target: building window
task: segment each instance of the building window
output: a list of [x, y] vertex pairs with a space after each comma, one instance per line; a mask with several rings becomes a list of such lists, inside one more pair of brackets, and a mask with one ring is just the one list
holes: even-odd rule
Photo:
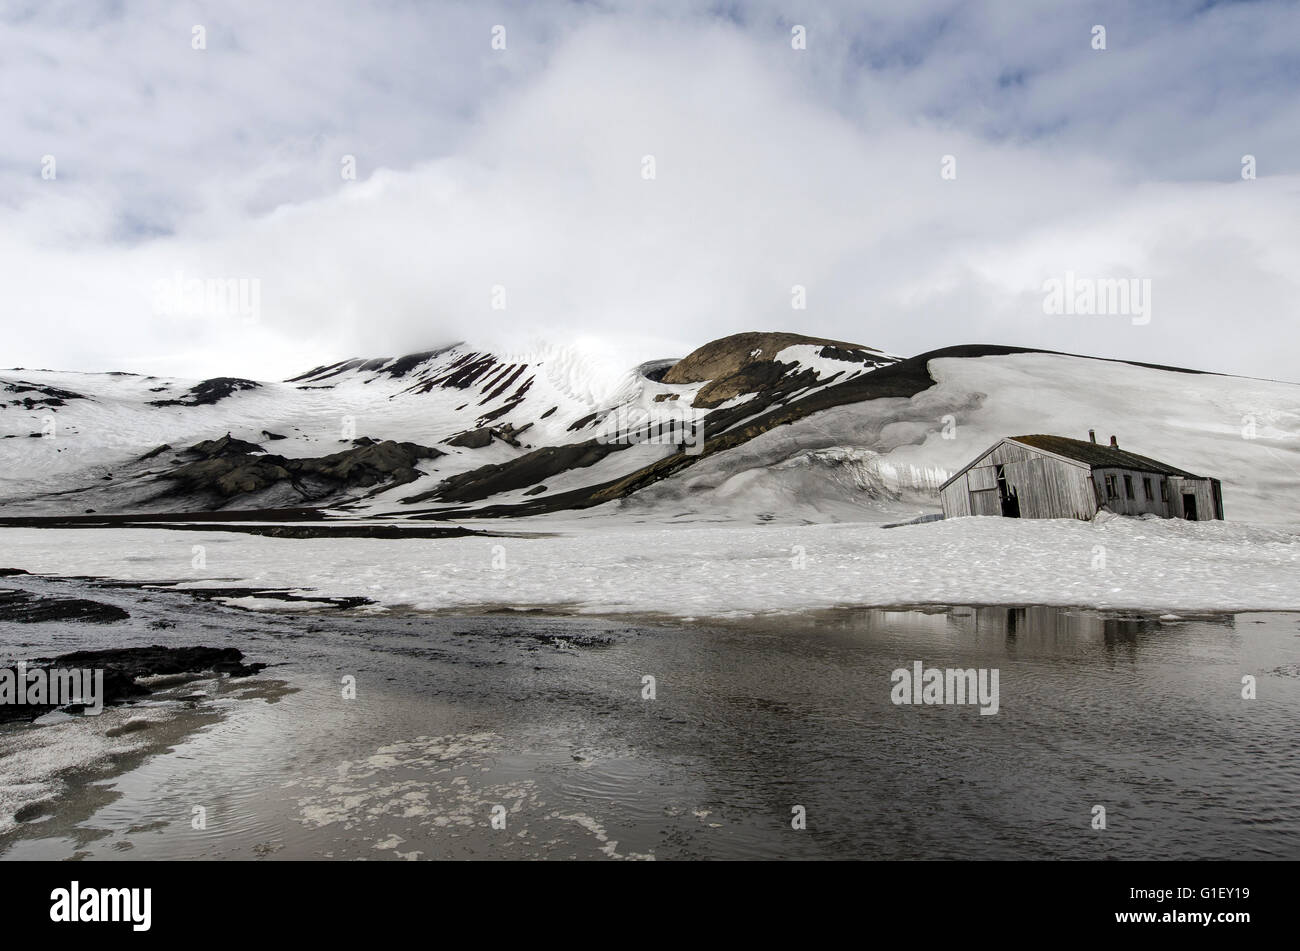
[[1168, 483], [1162, 479], [1160, 486], [1161, 492], [1161, 501], [1167, 503], [1169, 500], [1169, 496]]
[[1119, 499], [1116, 482], [1116, 476], [1108, 474], [1105, 478], [1105, 485], [1107, 500]]
[[1144, 478], [1143, 480], [1145, 499], [1147, 502], [1154, 501], [1154, 495], [1152, 483], [1150, 478]]
[[1125, 490], [1126, 498], [1130, 500], [1135, 499], [1135, 496], [1132, 477], [1129, 475], [1125, 475], [1124, 477]]

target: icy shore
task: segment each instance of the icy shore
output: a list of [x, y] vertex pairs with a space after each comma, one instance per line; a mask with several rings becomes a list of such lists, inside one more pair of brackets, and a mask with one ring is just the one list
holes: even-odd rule
[[517, 523], [489, 528], [514, 531], [545, 530], [551, 535], [433, 539], [279, 539], [237, 533], [140, 529], [0, 529], [0, 566], [53, 575], [88, 575], [140, 581], [181, 581], [198, 586], [233, 584], [287, 588], [318, 596], [370, 598], [376, 607], [463, 612], [495, 607], [546, 607], [560, 612], [712, 617], [792, 613], [831, 607], [936, 604], [1037, 604], [1170, 612], [1300, 610], [1300, 533], [1243, 523], [1114, 518], [1091, 523], [969, 518], [884, 529], [876, 524], [782, 525], [618, 525], [603, 519]]

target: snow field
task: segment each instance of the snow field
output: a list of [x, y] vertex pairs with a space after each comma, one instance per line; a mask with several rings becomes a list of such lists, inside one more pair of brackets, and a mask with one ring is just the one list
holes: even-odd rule
[[[1240, 523], [1111, 518], [1093, 522], [970, 518], [885, 529], [873, 524], [623, 526], [610, 520], [535, 523], [556, 536], [429, 539], [278, 539], [233, 533], [128, 529], [0, 529], [0, 565], [38, 573], [290, 588], [311, 596], [365, 596], [388, 608], [465, 612], [498, 606], [548, 607], [565, 612], [709, 617], [795, 613], [832, 607], [925, 604], [1042, 604], [1172, 613], [1300, 609], [1300, 533]], [[193, 570], [194, 546], [203, 546], [205, 568]], [[527, 523], [493, 523], [497, 530], [527, 531]]]

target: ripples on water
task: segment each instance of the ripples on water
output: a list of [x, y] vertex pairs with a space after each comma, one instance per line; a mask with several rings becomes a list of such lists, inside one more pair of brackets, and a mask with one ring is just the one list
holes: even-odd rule
[[[74, 793], [61, 811], [12, 838], [5, 857], [570, 858], [1300, 858], [1300, 763], [1294, 737], [1300, 706], [1300, 616], [1278, 613], [1160, 621], [1050, 608], [958, 608], [918, 611], [843, 610], [808, 616], [687, 625], [525, 617], [265, 617], [203, 607], [207, 644], [219, 630], [256, 660], [274, 660], [259, 694], [238, 699], [213, 685], [222, 721], [197, 727], [172, 749], [106, 782], [114, 798], [80, 815]], [[895, 706], [890, 700], [890, 672], [919, 661], [928, 667], [999, 669], [1000, 712], [982, 717], [975, 706]], [[340, 678], [357, 676], [357, 700], [341, 699]], [[1258, 679], [1258, 700], [1241, 699], [1242, 676]], [[794, 806], [806, 809], [807, 830], [790, 828]], [[193, 807], [206, 809], [207, 829], [192, 829]], [[1107, 829], [1091, 828], [1096, 805], [1105, 806]], [[646, 675], [655, 677], [656, 700], [641, 699]], [[505, 813], [505, 829], [490, 827], [494, 806]]]

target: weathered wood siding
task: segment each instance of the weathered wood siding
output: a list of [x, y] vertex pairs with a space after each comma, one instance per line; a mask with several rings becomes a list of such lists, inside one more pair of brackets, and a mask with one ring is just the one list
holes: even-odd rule
[[1217, 514], [1212, 479], [1192, 479], [1169, 477], [1171, 495], [1172, 517], [1183, 518], [1183, 494], [1195, 495], [1198, 520], [1217, 520]]
[[1069, 463], [1046, 455], [1005, 465], [1004, 472], [1009, 491], [1014, 491], [1019, 501], [1021, 518], [1065, 518], [1090, 519], [1096, 512], [1096, 496], [1086, 467]]
[[[1211, 520], [1221, 517], [1221, 492], [1213, 479], [1187, 479], [1134, 469], [1104, 468], [1090, 470], [1088, 466], [1005, 439], [982, 454], [965, 471], [940, 492], [945, 518], [1002, 515], [1002, 503], [997, 480], [997, 466], [1002, 466], [1008, 490], [1015, 493], [1022, 518], [1092, 518], [1100, 508], [1126, 515], [1153, 514], [1162, 517], [1183, 518], [1183, 493], [1195, 495], [1198, 520]], [[1108, 498], [1105, 485], [1107, 476], [1114, 477], [1117, 498]], [[1125, 477], [1130, 478], [1134, 496], [1129, 499]], [[1150, 480], [1152, 498], [1147, 498], [1145, 480]], [[1167, 491], [1167, 499], [1162, 497], [1162, 484]]]
[[1009, 491], [1014, 491], [1019, 501], [1021, 517], [1090, 519], [1097, 510], [1096, 495], [1085, 466], [1059, 459], [1018, 443], [1004, 440], [977, 458], [974, 464], [940, 493], [945, 516], [951, 518], [972, 515], [998, 516], [1002, 514], [1001, 498], [997, 488], [997, 466], [1001, 464]]
[[[1116, 514], [1131, 515], [1153, 514], [1166, 518], [1184, 518], [1183, 493], [1195, 495], [1198, 520], [1214, 520], [1219, 517], [1212, 479], [1191, 479], [1129, 469], [1107, 468], [1094, 470], [1093, 475], [1097, 493], [1103, 507]], [[1112, 499], [1106, 497], [1105, 482], [1106, 476], [1114, 476], [1119, 497]], [[1155, 499], [1148, 501], [1145, 497], [1143, 479], [1151, 479]], [[1135, 498], [1128, 499], [1124, 480], [1126, 475], [1132, 478]], [[1161, 501], [1161, 483], [1167, 486], [1168, 501]]]
[[969, 517], [972, 513], [970, 509], [966, 474], [962, 474], [949, 485], [940, 491], [940, 498], [945, 518]]
[[[1171, 510], [1173, 495], [1171, 490], [1171, 503], [1161, 501], [1161, 484], [1167, 477], [1157, 473], [1118, 468], [1093, 469], [1093, 479], [1099, 499], [1104, 507], [1117, 514], [1132, 515], [1153, 514], [1164, 517], [1181, 515], [1181, 508], [1175, 512]], [[1114, 477], [1118, 496], [1113, 499], [1106, 497], [1105, 480], [1107, 476]], [[1154, 497], [1151, 501], [1146, 500], [1143, 479], [1150, 479]], [[1134, 498], [1130, 499], [1126, 497], [1125, 475], [1133, 481]]]
[[978, 491], [996, 488], [996, 480], [995, 467], [991, 465], [981, 465], [971, 469], [967, 474], [969, 491]]
[[1030, 459], [1039, 457], [1041, 453], [1031, 448], [1018, 443], [1004, 440], [995, 446], [977, 463], [982, 466], [994, 466], [1001, 464], [1024, 461]]
[[997, 489], [975, 490], [969, 493], [971, 514], [978, 516], [1001, 516], [1001, 501]]

